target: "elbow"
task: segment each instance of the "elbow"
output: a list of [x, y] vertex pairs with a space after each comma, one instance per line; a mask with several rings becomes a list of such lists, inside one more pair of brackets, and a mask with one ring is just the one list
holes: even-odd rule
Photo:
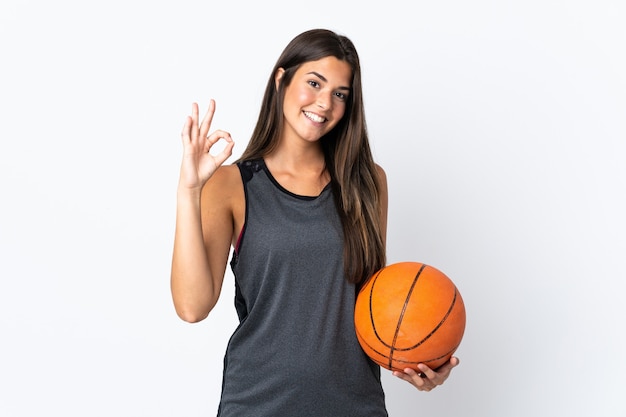
[[197, 323], [205, 319], [208, 315], [209, 314], [195, 314], [188, 312], [177, 312], [178, 317], [184, 321], [188, 323]]
[[182, 320], [189, 323], [196, 323], [206, 319], [217, 302], [218, 295], [213, 293], [210, 288], [205, 288], [199, 285], [181, 285], [180, 282], [173, 277], [171, 287], [173, 306], [178, 317]]
[[193, 291], [180, 286], [173, 280], [171, 289], [173, 305], [177, 316], [182, 320], [189, 323], [196, 323], [206, 319], [218, 300], [206, 291], [201, 291], [197, 290]]
[[197, 309], [188, 308], [182, 307], [176, 307], [176, 312], [179, 318], [184, 321], [188, 323], [197, 323], [205, 319], [208, 315], [210, 311], [201, 311]]

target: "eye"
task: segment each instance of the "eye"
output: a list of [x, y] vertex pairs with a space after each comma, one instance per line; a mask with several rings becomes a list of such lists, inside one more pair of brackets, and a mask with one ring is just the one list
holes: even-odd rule
[[313, 80], [309, 80], [308, 83], [311, 86], [315, 88], [319, 88], [320, 86], [320, 85], [317, 81]]
[[336, 97], [342, 101], [345, 101], [347, 98], [347, 94], [340, 92], [336, 92], [335, 94], [335, 98]]

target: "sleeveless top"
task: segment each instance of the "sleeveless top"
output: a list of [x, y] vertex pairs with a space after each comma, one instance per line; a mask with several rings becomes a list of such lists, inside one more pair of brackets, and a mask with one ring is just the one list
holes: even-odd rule
[[354, 327], [355, 286], [345, 279], [343, 265], [343, 233], [330, 185], [317, 197], [299, 196], [283, 188], [273, 177], [262, 160], [239, 162], [245, 193], [245, 225], [231, 259], [231, 267], [235, 277], [235, 305], [240, 322], [229, 340], [224, 359], [223, 383], [218, 417], [307, 417], [387, 417], [380, 377], [380, 368], [365, 355], [356, 338]]

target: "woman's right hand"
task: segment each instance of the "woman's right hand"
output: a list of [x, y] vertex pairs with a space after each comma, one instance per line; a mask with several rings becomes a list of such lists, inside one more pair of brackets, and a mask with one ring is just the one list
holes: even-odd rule
[[[192, 103], [192, 115], [187, 117], [181, 135], [184, 150], [179, 182], [179, 187], [199, 190], [213, 174], [232, 154], [234, 143], [229, 132], [218, 130], [209, 134], [211, 124], [215, 110], [215, 101], [211, 98], [207, 112], [200, 124], [198, 103]], [[221, 139], [226, 140], [226, 145], [222, 151], [214, 155], [210, 153], [210, 149]]]

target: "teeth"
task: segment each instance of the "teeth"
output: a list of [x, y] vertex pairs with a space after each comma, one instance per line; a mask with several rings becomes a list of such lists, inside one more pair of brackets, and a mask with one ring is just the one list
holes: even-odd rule
[[313, 113], [304, 111], [304, 113], [306, 117], [307, 117], [313, 121], [319, 123], [321, 123], [325, 121], [325, 118], [319, 116]]

